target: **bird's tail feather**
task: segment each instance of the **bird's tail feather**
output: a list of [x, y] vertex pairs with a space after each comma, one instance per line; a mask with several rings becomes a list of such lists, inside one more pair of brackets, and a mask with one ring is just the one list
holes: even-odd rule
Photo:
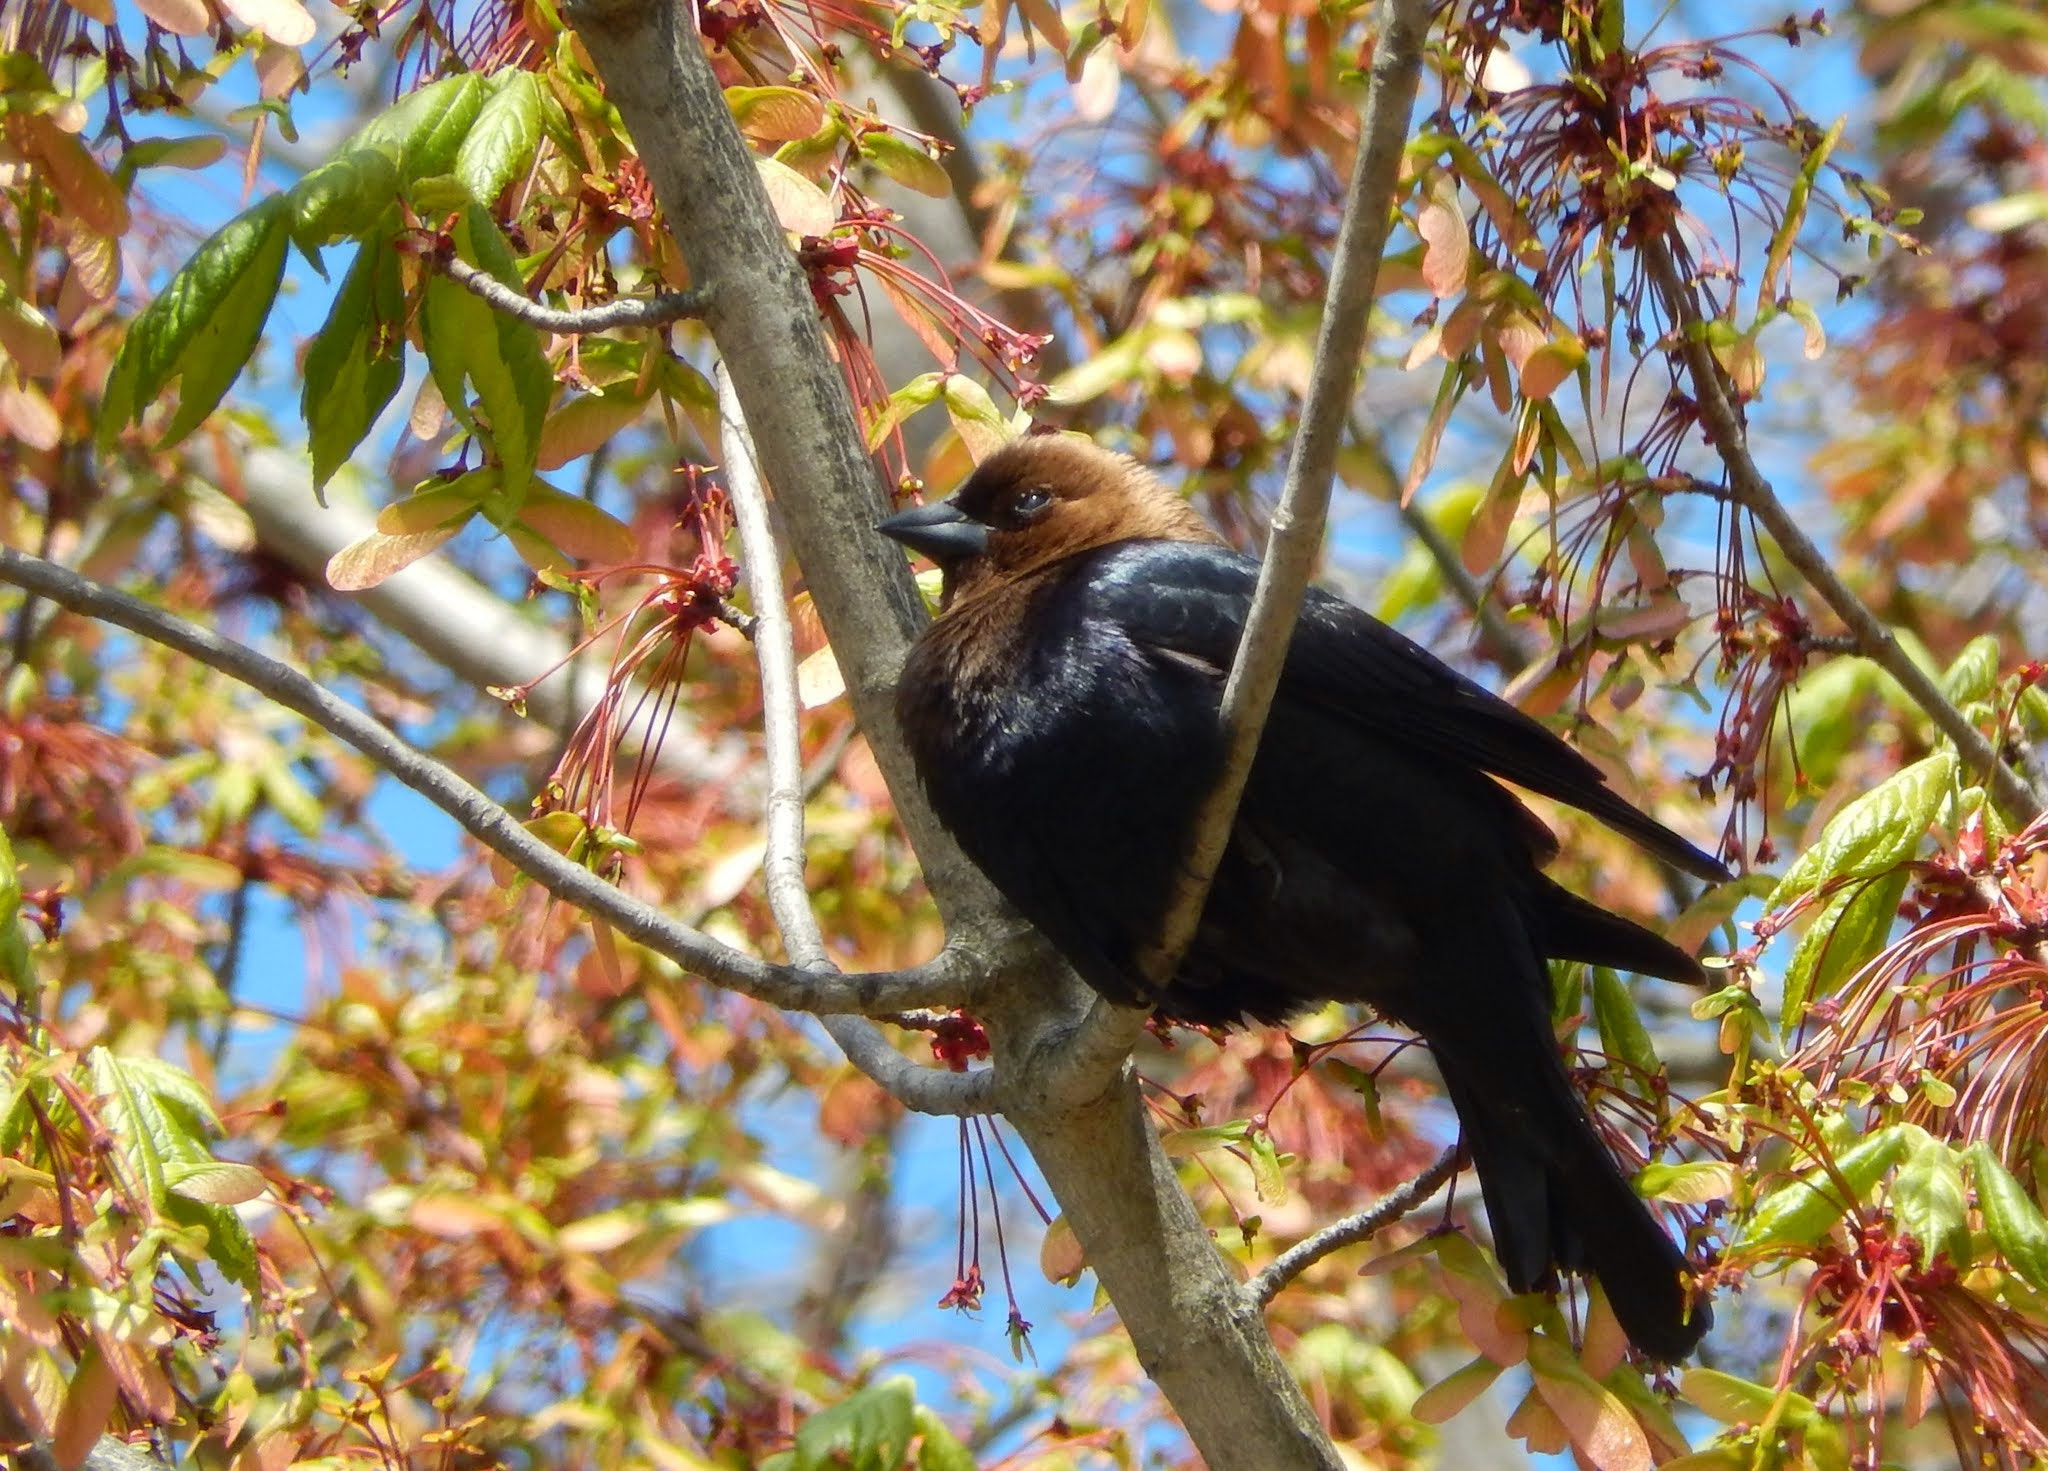
[[1589, 963], [1687, 984], [1702, 984], [1707, 977], [1698, 960], [1659, 934], [1585, 900], [1547, 878], [1540, 878], [1533, 915], [1541, 949], [1552, 957]]
[[1635, 1192], [1598, 1136], [1559, 1064], [1548, 1079], [1471, 1079], [1439, 1058], [1439, 1066], [1463, 1126], [1465, 1141], [1479, 1176], [1499, 1262], [1515, 1292], [1551, 1286], [1554, 1269], [1584, 1271], [1599, 1279], [1622, 1327], [1634, 1345], [1653, 1358], [1673, 1363], [1690, 1353], [1712, 1320], [1704, 1305], [1692, 1306], [1684, 1275], [1688, 1265], [1682, 1253]]

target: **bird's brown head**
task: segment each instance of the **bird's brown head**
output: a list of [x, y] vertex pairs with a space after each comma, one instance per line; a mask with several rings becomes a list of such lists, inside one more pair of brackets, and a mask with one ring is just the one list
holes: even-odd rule
[[1141, 539], [1215, 542], [1221, 540], [1190, 505], [1136, 461], [1078, 437], [1036, 436], [1016, 441], [991, 454], [950, 499], [907, 510], [880, 523], [877, 529], [936, 563], [944, 574], [944, 607], [970, 599], [985, 587], [1013, 582], [1073, 556], [1108, 544]]

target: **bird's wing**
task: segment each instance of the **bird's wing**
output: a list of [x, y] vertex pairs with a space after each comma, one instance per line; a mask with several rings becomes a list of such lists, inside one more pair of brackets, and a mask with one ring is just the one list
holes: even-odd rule
[[[1293, 637], [1281, 689], [1286, 698], [1316, 704], [1390, 740], [1485, 772], [1585, 811], [1687, 873], [1715, 883], [1730, 877], [1721, 863], [1639, 810], [1609, 787], [1599, 768], [1537, 721], [1448, 666], [1398, 632], [1339, 598], [1311, 589]], [[1228, 669], [1247, 617], [1257, 573], [1256, 562], [1223, 548], [1181, 542], [1141, 542], [1115, 547], [1089, 581], [1097, 609], [1141, 643], [1180, 658], [1195, 658]]]

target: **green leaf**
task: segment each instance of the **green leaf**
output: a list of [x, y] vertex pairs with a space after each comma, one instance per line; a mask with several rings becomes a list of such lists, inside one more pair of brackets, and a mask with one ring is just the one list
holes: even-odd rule
[[1691, 1368], [1680, 1377], [1680, 1393], [1684, 1399], [1714, 1419], [1730, 1424], [1759, 1424], [1776, 1416], [1779, 1423], [1794, 1429], [1814, 1423], [1819, 1411], [1812, 1400], [1788, 1390], [1782, 1392], [1713, 1369]]
[[288, 192], [295, 240], [312, 256], [318, 246], [368, 233], [394, 206], [400, 194], [416, 180], [448, 172], [486, 97], [484, 79], [473, 73], [441, 80], [410, 94], [359, 130], [329, 161], [307, 174]]
[[1650, 1036], [1643, 1024], [1627, 987], [1613, 970], [1598, 966], [1594, 972], [1594, 1014], [1603, 1049], [1610, 1057], [1639, 1071], [1646, 1077], [1656, 1075], [1662, 1066]]
[[165, 1105], [163, 1097], [153, 1090], [140, 1068], [133, 1066], [140, 1059], [120, 1056], [103, 1047], [93, 1047], [87, 1059], [94, 1092], [105, 1103], [101, 1115], [120, 1147], [131, 1178], [140, 1185], [146, 1201], [160, 1208], [168, 1197], [166, 1161], [195, 1162], [210, 1158], [189, 1115]]
[[22, 893], [16, 859], [7, 834], [0, 829], [0, 979], [7, 983], [17, 998], [32, 999], [39, 990], [26, 935], [23, 930], [20, 909]]
[[1872, 876], [1903, 861], [1916, 851], [1928, 826], [1935, 820], [1950, 792], [1957, 767], [1956, 753], [1943, 749], [1907, 767], [1843, 808], [1828, 824], [1817, 841], [1789, 869], [1766, 902], [1766, 908], [1774, 911], [1836, 878]]
[[522, 69], [509, 74], [482, 104], [454, 156], [453, 171], [477, 203], [487, 205], [496, 200], [506, 186], [530, 167], [543, 129], [542, 85], [537, 74]]
[[1977, 1143], [1967, 1153], [1972, 1179], [1987, 1232], [2007, 1265], [2025, 1282], [2039, 1291], [2048, 1291], [2048, 1222], [2032, 1197], [1986, 1144]]
[[174, 379], [181, 379], [179, 406], [161, 441], [161, 447], [174, 446], [213, 411], [253, 352], [280, 284], [288, 238], [284, 196], [273, 196], [227, 224], [206, 241], [131, 326], [109, 378], [102, 404], [101, 444], [107, 446], [123, 424], [137, 421]]
[[978, 382], [959, 374], [947, 374], [944, 381], [943, 396], [948, 416], [961, 439], [977, 462], [1004, 446], [1014, 437], [1013, 431], [984, 388]]
[[394, 207], [401, 190], [400, 162], [394, 155], [373, 149], [353, 149], [342, 153], [304, 175], [285, 197], [292, 214], [292, 237], [316, 264], [318, 247], [344, 239], [367, 236], [386, 217], [395, 215]]
[[259, 1265], [255, 1245], [246, 1226], [231, 1206], [189, 1199], [181, 1195], [170, 1195], [162, 1206], [164, 1216], [178, 1226], [205, 1230], [207, 1237], [207, 1258], [222, 1275], [254, 1298], [259, 1292]]
[[402, 340], [397, 330], [403, 309], [399, 256], [388, 239], [365, 242], [338, 292], [327, 319], [307, 351], [301, 409], [308, 427], [313, 483], [317, 495], [355, 452], [399, 387], [403, 376]]
[[860, 139], [861, 150], [865, 157], [890, 179], [907, 188], [933, 198], [951, 198], [952, 183], [942, 165], [922, 149], [889, 133], [876, 131]]
[[975, 1461], [970, 1451], [956, 1438], [938, 1415], [927, 1406], [917, 1405], [913, 1422], [921, 1439], [916, 1464], [919, 1471], [976, 1471]]
[[[467, 428], [488, 440], [502, 469], [506, 512], [515, 513], [534, 472], [540, 436], [555, 385], [535, 328], [497, 312], [461, 286], [437, 273], [427, 281], [421, 331], [431, 372], [451, 412]], [[514, 289], [523, 289], [509, 248], [495, 223], [481, 206], [471, 205], [460, 215], [453, 234], [459, 254]], [[476, 404], [470, 404], [465, 385], [476, 388]]]
[[407, 95], [360, 130], [343, 150], [369, 149], [385, 153], [398, 161], [404, 183], [450, 171], [460, 147], [484, 103], [488, 89], [486, 79], [474, 72], [438, 81]]
[[795, 1438], [795, 1465], [798, 1471], [900, 1471], [916, 1425], [914, 1388], [909, 1377], [898, 1375], [863, 1389], [840, 1403], [809, 1417], [798, 1429]]
[[1919, 1243], [1921, 1267], [1930, 1266], [1938, 1255], [1961, 1269], [1970, 1265], [1969, 1233], [1966, 1218], [1967, 1199], [1956, 1153], [1945, 1143], [1930, 1136], [1917, 1140], [1891, 1183], [1890, 1202], [1899, 1225]]
[[144, 1055], [119, 1055], [97, 1046], [86, 1057], [95, 1093], [105, 1101], [101, 1116], [120, 1144], [133, 1179], [140, 1183], [148, 1200], [165, 1220], [182, 1227], [197, 1227], [207, 1234], [207, 1257], [225, 1276], [253, 1295], [258, 1287], [256, 1250], [246, 1227], [230, 1206], [194, 1196], [228, 1198], [250, 1183], [241, 1173], [247, 1167], [216, 1161], [205, 1140], [221, 1128], [208, 1095], [190, 1075], [163, 1060]]
[[1637, 1193], [1647, 1199], [1656, 1199], [1689, 1204], [1700, 1204], [1729, 1198], [1735, 1189], [1735, 1172], [1732, 1165], [1719, 1161], [1694, 1161], [1678, 1163], [1659, 1162], [1648, 1165], [1637, 1175], [1633, 1183]]
[[1910, 875], [1902, 869], [1867, 881], [1856, 881], [1831, 897], [1809, 923], [1787, 965], [1781, 1003], [1780, 1030], [1788, 1036], [1798, 1024], [1813, 997], [1831, 995], [1839, 983], [1876, 954], [1886, 944]]
[[1942, 676], [1943, 693], [1952, 704], [1960, 706], [1988, 699], [1996, 683], [1999, 669], [1999, 643], [1994, 636], [1986, 634], [1972, 639]]
[[[1856, 1203], [1867, 1198], [1877, 1183], [1902, 1156], [1915, 1137], [1926, 1137], [1915, 1125], [1897, 1124], [1884, 1127], [1835, 1157], [1833, 1173], [1819, 1168], [1766, 1196], [1735, 1243], [1746, 1248], [1776, 1245], [1804, 1245], [1813, 1243]], [[1837, 1177], [1847, 1185], [1852, 1197], [1844, 1200]]]
[[913, 378], [892, 393], [874, 422], [867, 431], [867, 443], [870, 451], [878, 449], [896, 427], [913, 413], [941, 399], [948, 374], [929, 372]]

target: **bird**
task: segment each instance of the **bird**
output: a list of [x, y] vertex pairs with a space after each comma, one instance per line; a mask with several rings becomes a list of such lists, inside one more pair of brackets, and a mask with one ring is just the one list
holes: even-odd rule
[[1542, 874], [1560, 842], [1502, 781], [1583, 810], [1681, 871], [1712, 882], [1730, 877], [1722, 864], [1621, 797], [1591, 762], [1543, 725], [1352, 604], [1313, 588], [1305, 599], [1229, 840], [1186, 957], [1164, 985], [1148, 985], [1140, 961], [1155, 939], [1198, 812], [1223, 763], [1220, 695], [1251, 605], [1259, 563], [1229, 547], [1188, 502], [1140, 463], [1076, 435], [1020, 437], [987, 455], [952, 497], [895, 513], [877, 529], [942, 570], [939, 612], [908, 651], [897, 685], [897, 717], [934, 813], [997, 888], [1103, 998], [1197, 1027], [1271, 1026], [1328, 1001], [1366, 1005], [1427, 1041], [1476, 1170], [1498, 1261], [1515, 1292], [1555, 1289], [1560, 1269], [1598, 1278], [1628, 1339], [1650, 1359], [1675, 1363], [1691, 1353], [1712, 1319], [1689, 1285], [1687, 1259], [1622, 1174], [1564, 1068], [1553, 1029], [1549, 956], [1697, 984], [1699, 961], [1661, 936], [1574, 894]]

